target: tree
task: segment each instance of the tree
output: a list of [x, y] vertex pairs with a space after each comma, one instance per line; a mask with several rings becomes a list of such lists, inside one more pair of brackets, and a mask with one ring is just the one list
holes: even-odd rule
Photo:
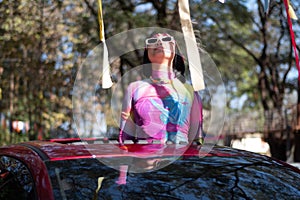
[[[3, 70], [0, 85], [3, 98], [1, 101], [1, 112], [10, 114], [11, 118], [38, 124], [48, 130], [52, 127], [58, 126], [64, 121], [68, 121], [72, 119], [71, 108], [71, 93], [76, 73], [76, 69], [82, 60], [88, 53], [87, 49], [95, 46], [95, 42], [88, 43], [97, 37], [97, 31], [92, 31], [95, 27], [87, 27], [87, 21], [91, 21], [90, 17], [86, 12], [83, 4], [79, 2], [69, 1], [1, 1], [0, 16], [1, 14], [0, 45], [6, 48], [1, 48], [1, 66]], [[98, 22], [92, 21], [95, 26]], [[80, 27], [86, 28], [84, 32]]]
[[[234, 80], [234, 88], [243, 85], [239, 93], [248, 95], [248, 101], [255, 103], [247, 105], [257, 105], [259, 99], [266, 115], [270, 112], [278, 111], [279, 117], [283, 118], [283, 112], [282, 114], [284, 96], [287, 89], [296, 87], [290, 84], [288, 75], [292, 68], [294, 59], [292, 55], [292, 49], [289, 36], [288, 28], [286, 20], [284, 4], [280, 1], [272, 1], [268, 13], [265, 13], [262, 2], [257, 0], [255, 5], [251, 7], [244, 1], [227, 1], [223, 6], [212, 5], [207, 2], [198, 7], [199, 11], [205, 13], [202, 16], [194, 16], [206, 27], [211, 28], [206, 32], [214, 32], [215, 39], [221, 48], [217, 48], [213, 43], [208, 42], [213, 48], [212, 54], [215, 55], [217, 60], [224, 60], [218, 56], [218, 49], [229, 47], [229, 53], [234, 56], [238, 54], [241, 59], [241, 55], [253, 59], [238, 60], [239, 66], [244, 72], [237, 75], [241, 77]], [[284, 132], [281, 132], [280, 138], [274, 138], [273, 133], [267, 136], [270, 141], [273, 155], [277, 154], [275, 146], [279, 144], [283, 144]], [[229, 71], [234, 72], [239, 69], [229, 67]], [[277, 148], [277, 150], [283, 150], [285, 155], [285, 148]], [[247, 81], [246, 76], [254, 78]], [[259, 98], [254, 94], [261, 94]], [[277, 156], [284, 160], [284, 156]], [[243, 84], [245, 80], [248, 87]], [[202, 9], [210, 10], [206, 12]], [[212, 40], [207, 37], [207, 41]], [[223, 65], [224, 62], [218, 61]]]
[[[0, 45], [5, 48], [0, 49], [0, 63], [1, 75], [0, 88], [2, 92], [0, 111], [6, 113], [10, 111], [13, 118], [43, 123], [47, 129], [57, 126], [65, 121], [72, 121], [72, 91], [77, 71], [90, 51], [99, 44], [99, 28], [97, 16], [97, 0], [81, 0], [23, 1], [0, 1]], [[282, 111], [284, 94], [295, 90], [296, 86], [289, 78], [288, 74], [293, 68], [293, 57], [287, 25], [282, 1], [271, 1], [269, 12], [265, 14], [262, 7], [262, 3], [258, 0], [254, 6], [250, 6], [247, 0], [233, 1], [229, 0], [222, 4], [216, 1], [205, 0], [190, 1], [190, 7], [195, 29], [199, 35], [202, 47], [209, 52], [219, 68], [225, 83], [229, 97], [228, 108], [231, 100], [243, 95], [247, 97], [243, 107], [230, 109], [235, 112], [241, 109], [254, 111], [262, 108], [267, 112], [275, 110]], [[105, 32], [107, 38], [121, 32], [140, 27], [159, 26], [176, 30], [181, 30], [177, 4], [179, 0], [164, 0], [160, 1], [148, 0], [115, 0], [103, 0], [103, 9]], [[112, 72], [123, 75], [130, 68], [140, 65], [142, 56], [142, 52], [138, 50], [121, 56], [120, 62], [116, 64], [118, 70]], [[299, 38], [298, 27], [295, 36]], [[120, 45], [129, 45], [125, 43]]]

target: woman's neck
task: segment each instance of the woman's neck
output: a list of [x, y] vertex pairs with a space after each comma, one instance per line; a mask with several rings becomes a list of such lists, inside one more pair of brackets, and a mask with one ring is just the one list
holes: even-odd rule
[[151, 75], [153, 79], [174, 79], [175, 75], [173, 71], [171, 70], [156, 70], [152, 69], [152, 75]]

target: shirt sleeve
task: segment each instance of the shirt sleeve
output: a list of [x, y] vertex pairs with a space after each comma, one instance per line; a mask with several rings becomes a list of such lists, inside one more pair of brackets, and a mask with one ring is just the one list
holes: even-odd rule
[[129, 85], [124, 97], [121, 114], [120, 125], [119, 139], [119, 143], [122, 144], [124, 143], [124, 140], [131, 140], [135, 139], [135, 124], [133, 120], [133, 105], [132, 107], [133, 101], [133, 86], [131, 85]]
[[200, 96], [198, 92], [194, 92], [194, 97], [191, 110], [190, 117], [190, 121], [189, 138], [189, 142], [191, 142], [196, 139], [202, 138], [204, 137], [203, 130], [203, 113], [202, 102]]

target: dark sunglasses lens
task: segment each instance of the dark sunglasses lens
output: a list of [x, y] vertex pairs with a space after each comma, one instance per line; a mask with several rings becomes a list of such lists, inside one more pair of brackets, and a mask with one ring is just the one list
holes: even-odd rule
[[148, 45], [149, 44], [153, 44], [157, 42], [157, 39], [155, 38], [151, 38], [147, 40]]
[[172, 37], [166, 36], [168, 37], [163, 37], [162, 40], [164, 42], [168, 42], [172, 41]]

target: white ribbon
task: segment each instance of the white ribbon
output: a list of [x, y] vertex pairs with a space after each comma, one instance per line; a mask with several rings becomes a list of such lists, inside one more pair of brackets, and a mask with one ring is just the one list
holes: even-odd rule
[[107, 46], [105, 42], [105, 39], [103, 42], [103, 49], [104, 47], [103, 56], [103, 61], [102, 65], [103, 63], [102, 69], [103, 67], [102, 74], [102, 88], [106, 89], [111, 87], [113, 84], [113, 83], [110, 76], [110, 67], [108, 59], [108, 53]]
[[98, 13], [99, 29], [100, 27], [99, 33], [100, 41], [102, 41], [103, 45], [103, 53], [102, 72], [102, 88], [106, 89], [111, 87], [113, 84], [113, 83], [110, 76], [110, 67], [108, 59], [108, 51], [107, 46], [105, 42], [104, 30], [104, 26], [102, 12], [102, 1], [100, 0], [98, 0]]
[[183, 33], [186, 45], [188, 61], [191, 79], [194, 90], [197, 91], [205, 89], [204, 79], [203, 76], [201, 63], [200, 54], [198, 50], [198, 48], [192, 25], [190, 15], [189, 5], [189, 1], [187, 0], [179, 0], [178, 2], [180, 18]]

